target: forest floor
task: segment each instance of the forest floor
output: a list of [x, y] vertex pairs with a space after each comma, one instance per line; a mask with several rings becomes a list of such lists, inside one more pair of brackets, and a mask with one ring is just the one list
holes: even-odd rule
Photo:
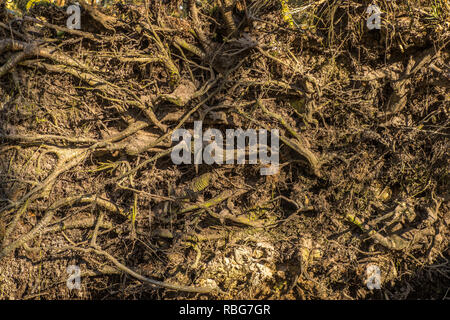
[[[148, 1], [131, 3], [121, 2], [107, 6], [92, 5], [80, 0], [80, 29], [67, 28], [69, 2], [58, 6], [45, 2], [17, 6], [26, 14], [6, 9], [7, 1], [0, 1], [0, 299], [441, 299], [450, 298], [449, 199], [450, 4], [447, 0], [375, 1], [380, 11], [380, 28], [374, 27], [376, 11], [367, 11], [372, 1], [331, 0], [309, 1], [248, 0]], [[225, 134], [225, 129], [279, 129], [279, 171], [274, 175], [260, 175], [268, 164], [174, 164], [172, 135], [176, 129], [194, 130], [194, 121], [202, 121], [204, 132], [211, 127]], [[80, 289], [71, 287], [78, 269], [81, 273]]]

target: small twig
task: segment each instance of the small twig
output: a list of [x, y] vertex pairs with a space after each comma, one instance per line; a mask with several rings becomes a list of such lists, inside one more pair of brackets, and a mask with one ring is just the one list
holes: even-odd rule
[[100, 226], [103, 222], [104, 212], [102, 211], [99, 216], [96, 224], [94, 230], [91, 240], [90, 245], [92, 247], [96, 247], [98, 246], [96, 242], [98, 233]]
[[78, 144], [92, 144], [98, 142], [97, 140], [89, 138], [63, 136], [53, 135], [44, 135], [40, 134], [28, 135], [8, 135], [0, 134], [0, 138], [8, 140], [17, 141], [21, 143], [39, 144], [51, 142], [54, 140], [58, 140]]

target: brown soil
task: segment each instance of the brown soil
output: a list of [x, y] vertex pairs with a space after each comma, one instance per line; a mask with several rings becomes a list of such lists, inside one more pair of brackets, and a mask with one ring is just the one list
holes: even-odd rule
[[[287, 1], [301, 10], [283, 19], [283, 1], [268, 0], [174, 1], [148, 0], [144, 3], [118, 3], [108, 7], [92, 6], [81, 0], [81, 30], [66, 29], [66, 8], [48, 4], [35, 5], [24, 16], [15, 16], [0, 5], [0, 299], [448, 299], [450, 294], [449, 235], [449, 169], [450, 5], [447, 0], [423, 1], [377, 1], [383, 13], [381, 29], [368, 30], [366, 9], [372, 1]], [[261, 165], [174, 165], [170, 158], [171, 134], [177, 128], [192, 129], [194, 120], [203, 120], [203, 129], [280, 129], [280, 172], [274, 176], [260, 176]], [[69, 290], [67, 266], [78, 265], [82, 273], [81, 290]], [[373, 264], [381, 270], [381, 290], [367, 288], [367, 268]]]

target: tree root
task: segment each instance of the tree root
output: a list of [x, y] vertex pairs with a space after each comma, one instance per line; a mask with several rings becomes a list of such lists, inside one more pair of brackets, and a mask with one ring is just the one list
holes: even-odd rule
[[220, 0], [221, 6], [220, 4], [220, 9], [228, 31], [228, 37], [235, 36], [237, 32], [237, 28], [232, 16], [233, 4], [233, 0]]
[[[261, 100], [257, 100], [257, 105], [261, 107], [264, 112], [271, 117], [281, 122], [282, 125], [296, 138], [295, 140], [287, 138], [280, 134], [280, 140], [307, 160], [310, 166], [312, 171], [317, 177], [321, 177], [320, 168], [320, 164], [317, 158], [312, 151], [305, 147], [304, 139], [290, 126], [286, 123], [282, 117], [269, 111], [263, 104]], [[248, 119], [251, 119], [251, 117], [239, 108], [236, 108], [237, 112]], [[270, 130], [266, 125], [262, 125], [266, 130]]]
[[220, 290], [218, 288], [208, 287], [197, 287], [177, 285], [159, 281], [148, 278], [132, 270], [120, 262], [114, 257], [104, 250], [92, 248], [82, 248], [71, 246], [65, 248], [65, 250], [68, 249], [85, 253], [94, 253], [98, 255], [102, 256], [115, 265], [116, 268], [133, 277], [141, 281], [157, 287], [160, 287], [172, 290], [187, 292], [205, 294]]
[[217, 196], [203, 203], [192, 205], [180, 210], [178, 213], [183, 214], [200, 209], [205, 209], [213, 207], [226, 200], [231, 197], [237, 197], [249, 191], [247, 190], [226, 190], [222, 192]]
[[62, 222], [57, 224], [53, 226], [46, 227], [43, 231], [43, 233], [54, 233], [65, 230], [72, 229], [86, 229], [98, 225], [98, 228], [106, 229], [110, 229], [114, 228], [113, 224], [109, 222], [101, 221], [100, 223], [96, 224], [96, 218], [92, 217], [91, 218], [87, 218], [79, 220], [67, 222]]
[[37, 42], [29, 43], [12, 39], [5, 39], [0, 41], [0, 54], [6, 51], [24, 51], [31, 46], [35, 48], [32, 53], [38, 56], [52, 60], [57, 63], [62, 64], [67, 66], [76, 67], [86, 71], [97, 71], [95, 67], [91, 67], [76, 59], [61, 53], [59, 53], [57, 48], [49, 46], [42, 48], [37, 45], [41, 44]]
[[410, 244], [400, 238], [396, 237], [393, 239], [389, 237], [385, 237], [376, 231], [367, 224], [363, 222], [358, 218], [352, 214], [346, 213], [345, 219], [355, 225], [363, 231], [365, 232], [378, 243], [387, 248], [391, 250], [402, 250], [409, 246]]

